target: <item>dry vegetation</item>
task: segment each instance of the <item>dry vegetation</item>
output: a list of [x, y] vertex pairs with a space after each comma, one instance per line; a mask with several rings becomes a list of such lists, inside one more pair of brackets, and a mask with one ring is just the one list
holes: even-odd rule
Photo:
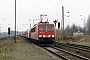
[[71, 43], [77, 44], [86, 45], [90, 46], [90, 36], [85, 36], [87, 35], [83, 36], [64, 36], [64, 38], [62, 38], [59, 36], [56, 37], [56, 40], [60, 42]]
[[77, 44], [90, 46], [90, 36], [82, 36], [77, 38], [81, 38], [80, 39], [74, 42], [69, 42], [72, 43]]
[[[24, 38], [18, 37], [16, 43], [14, 43], [13, 39], [9, 40], [11, 39], [1, 42], [0, 45], [0, 60], [56, 60], [54, 59], [48, 55], [38, 48], [33, 44], [29, 42]], [[27, 44], [27, 42], [28, 42], [28, 43]]]
[[9, 54], [8, 53], [13, 51], [14, 49], [14, 43], [12, 39], [8, 38], [8, 39], [0, 42], [0, 58], [1, 60], [6, 59], [11, 57], [7, 55]]
[[79, 36], [81, 35], [76, 36], [70, 35], [72, 36], [67, 36], [65, 32], [66, 31], [62, 31], [59, 33], [60, 34], [56, 36], [56, 40], [60, 42], [71, 43], [77, 44], [86, 45], [90, 46], [90, 35], [83, 35]]

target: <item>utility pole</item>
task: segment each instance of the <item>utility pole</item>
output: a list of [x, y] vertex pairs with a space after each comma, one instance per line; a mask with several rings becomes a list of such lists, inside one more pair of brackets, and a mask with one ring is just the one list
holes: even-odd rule
[[36, 19], [33, 19], [33, 27], [34, 25], [34, 20]]
[[85, 30], [86, 32], [86, 26], [85, 19], [85, 15], [83, 21], [84, 19], [83, 26], [84, 32], [83, 30], [84, 36], [86, 34]]
[[84, 27], [84, 36], [86, 34], [85, 30], [86, 32], [86, 28], [85, 17], [84, 18], [84, 22], [83, 25], [84, 23], [83, 29]]
[[61, 25], [61, 29], [64, 30], [64, 6], [62, 6], [62, 18]]
[[1, 26], [0, 28], [0, 38], [1, 36]]
[[84, 17], [84, 18], [80, 20], [83, 20], [83, 30], [84, 36], [86, 34], [85, 29], [86, 31], [86, 25], [85, 20], [85, 16], [81, 15], [79, 15]]
[[15, 38], [14, 42], [16, 43], [16, 0], [15, 1], [15, 35], [14, 40]]
[[[31, 21], [30, 23], [30, 30], [31, 28]], [[29, 21], [31, 20], [30, 18]]]
[[30, 25], [29, 32], [28, 33], [28, 37], [30, 37], [29, 34], [30, 34], [31, 26], [31, 19], [29, 19], [30, 23], [29, 21]]

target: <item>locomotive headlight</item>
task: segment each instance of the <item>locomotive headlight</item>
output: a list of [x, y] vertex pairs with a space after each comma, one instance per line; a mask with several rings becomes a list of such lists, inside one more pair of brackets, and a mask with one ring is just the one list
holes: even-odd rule
[[51, 36], [54, 37], [54, 35]]
[[42, 35], [39, 35], [39, 37], [42, 37]]
[[48, 37], [51, 37], [51, 35], [48, 35]]
[[43, 37], [46, 37], [44, 34]]

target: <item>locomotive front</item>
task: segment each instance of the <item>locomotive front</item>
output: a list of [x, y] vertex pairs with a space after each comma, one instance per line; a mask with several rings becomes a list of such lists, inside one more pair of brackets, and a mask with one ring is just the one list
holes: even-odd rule
[[39, 43], [46, 43], [46, 44], [50, 43], [54, 43], [55, 37], [55, 29], [54, 24], [49, 24], [45, 23], [47, 24], [39, 24], [38, 27], [38, 35]]

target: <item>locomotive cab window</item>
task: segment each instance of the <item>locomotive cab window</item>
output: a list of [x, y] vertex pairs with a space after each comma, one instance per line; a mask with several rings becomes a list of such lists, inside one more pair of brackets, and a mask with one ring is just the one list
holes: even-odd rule
[[54, 30], [54, 26], [47, 26], [47, 30]]
[[31, 32], [35, 32], [35, 27], [31, 29]]
[[54, 30], [54, 26], [40, 26], [40, 30]]
[[46, 26], [40, 26], [40, 30], [46, 30]]

